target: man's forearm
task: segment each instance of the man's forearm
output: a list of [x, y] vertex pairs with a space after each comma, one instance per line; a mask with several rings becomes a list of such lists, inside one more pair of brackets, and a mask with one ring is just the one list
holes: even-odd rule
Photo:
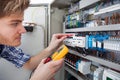
[[45, 49], [38, 54], [34, 56], [31, 57], [30, 60], [25, 63], [23, 67], [27, 69], [33, 70], [34, 69], [37, 67], [41, 60], [49, 56], [50, 56], [50, 54], [54, 51], [49, 49], [49, 48], [47, 48]]

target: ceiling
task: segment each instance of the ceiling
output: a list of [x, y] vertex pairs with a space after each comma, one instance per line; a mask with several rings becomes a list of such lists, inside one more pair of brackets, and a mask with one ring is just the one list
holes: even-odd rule
[[54, 0], [30, 0], [30, 4], [50, 4], [54, 2]]
[[70, 6], [72, 4], [70, 3], [74, 3], [80, 0], [55, 0], [52, 4], [51, 6], [54, 7], [62, 8], [66, 8]]
[[29, 0], [32, 2], [29, 4], [47, 4], [45, 3], [50, 4], [51, 4], [52, 7], [56, 7], [61, 9], [66, 8], [67, 8], [73, 3], [80, 1], [81, 0]]

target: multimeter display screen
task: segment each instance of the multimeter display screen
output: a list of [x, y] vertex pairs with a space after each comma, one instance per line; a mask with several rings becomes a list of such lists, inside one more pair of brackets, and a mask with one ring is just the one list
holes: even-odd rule
[[106, 80], [114, 80], [108, 77], [107, 78]]
[[57, 52], [59, 53], [63, 48], [64, 47], [60, 48]]

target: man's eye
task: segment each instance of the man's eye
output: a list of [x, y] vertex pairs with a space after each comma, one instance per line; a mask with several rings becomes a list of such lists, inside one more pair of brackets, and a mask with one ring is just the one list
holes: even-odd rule
[[16, 27], [16, 25], [17, 27], [19, 23], [12, 23], [11, 25]]

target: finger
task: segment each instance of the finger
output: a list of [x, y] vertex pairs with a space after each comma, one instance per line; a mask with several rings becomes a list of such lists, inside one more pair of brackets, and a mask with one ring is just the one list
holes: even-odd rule
[[61, 34], [56, 34], [57, 37], [61, 37], [65, 36], [69, 37], [75, 35], [73, 34], [69, 34], [59, 33]]
[[64, 60], [65, 59], [59, 59], [61, 60], [51, 61], [52, 67], [59, 66], [63, 64]]
[[65, 36], [61, 38], [58, 40], [61, 42], [67, 38], [67, 36]]
[[45, 59], [42, 59], [40, 63], [44, 64], [44, 63], [47, 58], [43, 58]]
[[75, 34], [66, 34], [67, 37], [73, 36]]
[[53, 74], [54, 73], [55, 73], [59, 71], [62, 67], [64, 65], [57, 65], [59, 66], [54, 66]]
[[50, 80], [55, 80], [53, 76]]
[[42, 59], [38, 66], [39, 68], [40, 66], [45, 64], [45, 60], [48, 58], [43, 58], [45, 59]]

